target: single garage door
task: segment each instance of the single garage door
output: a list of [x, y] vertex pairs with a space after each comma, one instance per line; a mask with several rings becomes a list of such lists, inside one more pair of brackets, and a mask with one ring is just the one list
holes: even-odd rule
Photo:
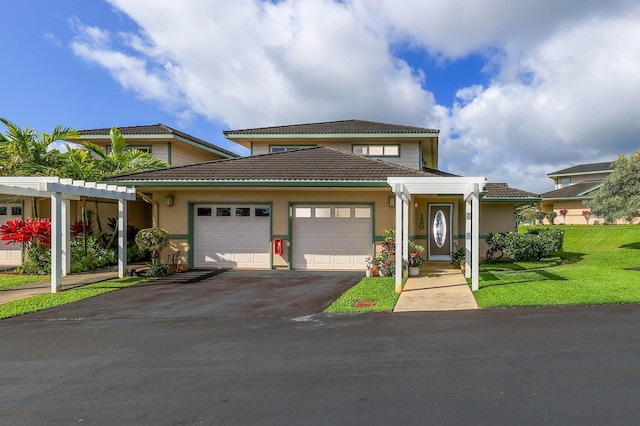
[[[21, 246], [18, 244], [10, 244], [6, 245], [4, 241], [0, 243], [0, 266], [16, 266], [21, 264]], [[18, 219], [22, 218], [22, 207], [23, 206], [11, 203], [0, 203], [0, 224], [2, 225], [6, 224], [8, 220]]]
[[365, 259], [371, 255], [372, 249], [372, 206], [305, 206], [301, 205], [293, 208], [293, 252], [292, 265], [293, 269], [321, 270], [361, 270], [366, 269]]
[[194, 267], [254, 268], [267, 269], [271, 268], [270, 245], [270, 206], [266, 205], [194, 205]]

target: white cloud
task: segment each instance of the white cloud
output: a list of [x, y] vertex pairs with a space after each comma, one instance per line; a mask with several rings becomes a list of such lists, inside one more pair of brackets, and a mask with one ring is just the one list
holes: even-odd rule
[[[640, 48], [640, 11], [634, 0], [581, 0], [522, 2], [498, 0], [451, 2], [447, 0], [284, 0], [276, 2], [253, 0], [190, 0], [178, 2], [171, 0], [109, 0], [115, 8], [135, 21], [141, 29], [136, 33], [116, 33], [75, 22], [77, 36], [71, 44], [75, 54], [108, 70], [123, 87], [183, 117], [198, 114], [233, 128], [350, 118], [360, 118], [441, 128], [441, 165], [454, 173], [489, 176], [492, 181], [507, 181], [513, 186], [536, 191], [551, 189], [545, 173], [580, 162], [601, 161], [615, 157], [616, 153], [634, 151], [640, 134], [639, 108], [633, 103], [640, 98], [640, 63], [635, 54]], [[428, 86], [429, 76], [419, 65], [399, 58], [396, 48], [408, 45], [446, 64], [470, 54], [485, 55], [490, 84], [460, 88], [455, 105], [436, 105]]]

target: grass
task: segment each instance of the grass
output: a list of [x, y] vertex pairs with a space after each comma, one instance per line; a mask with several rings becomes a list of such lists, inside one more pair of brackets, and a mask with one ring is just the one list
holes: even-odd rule
[[9, 318], [39, 311], [89, 298], [126, 287], [133, 286], [144, 279], [136, 277], [122, 279], [112, 280], [73, 288], [57, 293], [50, 293], [38, 295], [21, 299], [0, 305], [0, 319]]
[[525, 307], [617, 304], [640, 303], [640, 272], [631, 268], [640, 268], [640, 226], [572, 226], [562, 227], [565, 232], [564, 248], [556, 258], [546, 259], [540, 264], [533, 262], [512, 262], [481, 265], [479, 290], [474, 293], [479, 307]]
[[24, 285], [47, 280], [51, 277], [47, 275], [24, 275], [9, 273], [0, 273], [0, 290], [3, 290]]
[[[331, 304], [324, 312], [329, 313], [362, 312], [379, 312], [383, 311], [387, 312], [392, 311], [400, 294], [395, 292], [395, 278], [391, 277], [376, 277], [374, 278], [364, 278], [357, 284], [348, 290], [338, 299]], [[356, 308], [354, 305], [359, 301], [374, 301], [376, 305], [368, 307]]]

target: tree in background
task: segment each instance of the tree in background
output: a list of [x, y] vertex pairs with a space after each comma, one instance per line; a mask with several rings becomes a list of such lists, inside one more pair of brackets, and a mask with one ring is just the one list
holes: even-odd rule
[[640, 209], [640, 149], [628, 158], [621, 154], [614, 162], [614, 169], [610, 175], [603, 181], [602, 185], [590, 200], [584, 203], [589, 207], [591, 214], [602, 217], [609, 223], [613, 222], [617, 219], [623, 219], [632, 218], [639, 215]]

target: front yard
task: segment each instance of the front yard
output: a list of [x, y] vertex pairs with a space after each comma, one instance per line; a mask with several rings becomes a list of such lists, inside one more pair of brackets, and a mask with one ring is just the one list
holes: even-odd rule
[[640, 230], [640, 226], [618, 226], [559, 226], [565, 231], [564, 248], [557, 258], [546, 260], [540, 264], [530, 262], [524, 263], [502, 263], [493, 264], [485, 263], [481, 265], [480, 288], [474, 293], [479, 307], [528, 307], [640, 303]]

